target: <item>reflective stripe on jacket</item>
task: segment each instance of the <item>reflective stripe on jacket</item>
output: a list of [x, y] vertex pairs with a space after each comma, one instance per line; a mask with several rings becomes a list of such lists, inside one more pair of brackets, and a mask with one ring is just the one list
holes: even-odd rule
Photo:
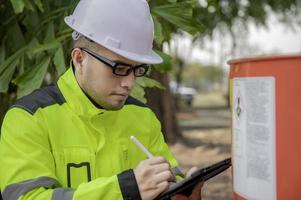
[[140, 199], [140, 194], [132, 170], [138, 163], [146, 158], [145, 154], [131, 142], [130, 138], [132, 134], [155, 155], [163, 155], [173, 166], [177, 166], [176, 162], [164, 141], [159, 122], [152, 111], [136, 99], [129, 97], [124, 107], [116, 112], [97, 108], [82, 91], [77, 82], [71, 68], [58, 80], [57, 84], [36, 90], [29, 95], [18, 100], [6, 114], [1, 130], [0, 151], [0, 186], [4, 200], [27, 199], [42, 199], [65, 200], [73, 199], [96, 200], [102, 199], [106, 200], [129, 199]]

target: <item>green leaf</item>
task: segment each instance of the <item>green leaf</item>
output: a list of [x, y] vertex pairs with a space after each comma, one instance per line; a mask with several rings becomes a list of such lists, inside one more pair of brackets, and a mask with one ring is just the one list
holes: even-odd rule
[[5, 61], [5, 62], [0, 65], [0, 75], [2, 75], [6, 69], [7, 68], [8, 68], [10, 64], [14, 61], [19, 59], [22, 54], [23, 54], [26, 49], [27, 48], [22, 48], [20, 49], [8, 58]]
[[41, 12], [44, 12], [43, 4], [42, 4], [41, 0], [34, 0], [35, 5], [36, 5]]
[[159, 82], [153, 79], [146, 77], [141, 77], [136, 79], [137, 84], [144, 88], [149, 87], [149, 88], [156, 87], [163, 90], [164, 89], [166, 88]]
[[162, 31], [162, 26], [160, 22], [158, 21], [157, 17], [153, 16], [154, 26], [155, 32], [154, 37], [155, 41], [158, 45], [159, 46], [160, 46], [164, 39], [164, 37]]
[[53, 22], [50, 22], [48, 25], [46, 32], [45, 39], [44, 38], [44, 43], [47, 43], [51, 41], [55, 38], [54, 26]]
[[17, 65], [18, 73], [19, 74], [23, 74], [25, 70], [25, 58], [24, 60], [25, 54], [22, 54], [20, 57], [20, 62], [18, 66]]
[[15, 50], [25, 46], [26, 44], [25, 39], [23, 35], [22, 31], [18, 22], [16, 21], [10, 26], [9, 27], [7, 31], [7, 41], [10, 41], [7, 43], [9, 47], [6, 48], [11, 48]]
[[60, 45], [60, 43], [56, 40], [52, 41], [52, 42], [40, 45], [30, 50], [31, 51], [30, 53], [36, 54], [41, 52], [44, 51], [54, 49], [59, 47]]
[[34, 54], [33, 50], [40, 46], [38, 39], [35, 37], [33, 37], [27, 46], [29, 50], [26, 52], [27, 55], [29, 59], [33, 59], [34, 55]]
[[9, 64], [7, 68], [1, 73], [0, 78], [0, 92], [7, 92], [9, 86], [9, 82], [10, 82], [13, 75], [15, 71], [16, 67], [19, 63], [19, 59], [15, 59], [14, 61]]
[[39, 88], [41, 85], [48, 68], [50, 61], [50, 56], [46, 56], [38, 65], [33, 68], [28, 69], [26, 72], [16, 79], [15, 78], [14, 83], [18, 85], [18, 95], [17, 93], [18, 98], [19, 98], [30, 93], [31, 92], [35, 89]]
[[29, 50], [29, 54], [36, 54], [41, 53], [41, 52], [50, 50], [54, 49], [59, 48], [61, 44], [60, 42], [65, 40], [66, 38], [70, 37], [70, 34], [69, 34], [65, 33], [67, 34], [62, 35], [58, 37], [57, 37], [53, 40], [48, 43], [39, 45], [33, 48], [30, 48]]
[[28, 12], [28, 15], [27, 13], [22, 21], [22, 23], [26, 28], [27, 30], [31, 30], [29, 31], [31, 35], [36, 35], [38, 34], [34, 31], [39, 24], [39, 17], [38, 12]]
[[182, 2], [178, 3], [174, 3], [161, 6], [153, 7], [152, 12], [163, 18], [176, 26], [189, 33], [193, 35], [203, 30], [203, 25], [193, 18], [192, 12], [193, 10], [193, 6], [194, 2]]
[[163, 73], [171, 71], [173, 69], [172, 66], [173, 66], [172, 63], [172, 57], [169, 55], [160, 51], [156, 50], [155, 50], [157, 54], [159, 54], [163, 59], [163, 63], [155, 65], [155, 69], [161, 73]]
[[144, 88], [142, 87], [138, 84], [136, 84], [132, 90], [131, 92], [131, 96], [132, 96], [142, 102], [145, 103], [147, 102], [146, 98], [144, 97], [145, 93]]
[[23, 12], [23, 10], [25, 6], [24, 1], [22, 0], [10, 0], [14, 9], [14, 12], [17, 14]]
[[145, 93], [144, 89], [147, 87], [156, 87], [161, 89], [165, 89], [165, 88], [162, 84], [155, 80], [150, 78], [144, 77], [139, 77], [136, 79], [136, 83], [134, 87], [131, 92], [131, 96], [135, 97], [135, 98], [144, 103], [148, 102], [147, 101], [145, 97]]
[[62, 45], [60, 45], [60, 46], [56, 51], [54, 55], [53, 62], [56, 68], [58, 75], [61, 75], [64, 71], [65, 73], [66, 67], [65, 69], [66, 64], [65, 66], [65, 61], [63, 49]]
[[31, 0], [23, 0], [26, 8], [32, 11], [35, 11], [35, 9], [32, 3], [31, 4]]
[[167, 21], [163, 21], [165, 22], [161, 23], [163, 28], [162, 32], [164, 40], [165, 41], [170, 41], [172, 37], [172, 34], [177, 31], [174, 29], [177, 28]]
[[5, 48], [5, 44], [3, 41], [0, 47], [0, 63], [3, 63], [5, 60], [5, 55], [6, 53]]

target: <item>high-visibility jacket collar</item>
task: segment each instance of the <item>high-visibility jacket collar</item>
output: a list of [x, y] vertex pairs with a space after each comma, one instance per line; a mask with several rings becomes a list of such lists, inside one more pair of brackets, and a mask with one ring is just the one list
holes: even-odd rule
[[79, 115], [89, 116], [90, 115], [95, 115], [100, 114], [105, 112], [105, 109], [101, 109], [96, 107], [85, 94], [80, 87], [77, 81], [73, 72], [72, 67], [71, 67], [59, 78], [58, 82], [58, 86], [64, 97], [67, 103], [74, 112]]

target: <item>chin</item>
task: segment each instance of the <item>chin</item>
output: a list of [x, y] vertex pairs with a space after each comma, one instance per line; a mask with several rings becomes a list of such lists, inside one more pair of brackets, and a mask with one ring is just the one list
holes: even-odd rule
[[117, 108], [117, 106], [115, 107], [111, 107], [106, 110], [110, 110], [115, 111], [122, 109], [124, 105], [119, 106]]
[[119, 110], [123, 108], [124, 104], [124, 102], [120, 103], [118, 103], [109, 105], [105, 108], [108, 110]]

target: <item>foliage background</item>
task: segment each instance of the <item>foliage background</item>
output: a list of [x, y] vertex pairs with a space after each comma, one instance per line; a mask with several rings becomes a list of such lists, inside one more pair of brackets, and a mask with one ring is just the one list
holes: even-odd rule
[[[164, 132], [168, 135], [179, 133], [174, 119], [175, 109], [168, 85], [169, 81], [168, 73], [176, 73], [177, 81], [181, 81], [186, 62], [177, 55], [167, 55], [161, 51], [164, 42], [168, 47], [173, 35], [180, 35], [184, 32], [191, 34], [196, 42], [201, 41], [206, 36], [211, 36], [214, 30], [218, 29], [232, 34], [235, 44], [235, 34], [233, 30], [238, 24], [244, 26], [250, 20], [254, 21], [259, 25], [265, 26], [268, 13], [275, 12], [280, 20], [286, 23], [296, 22], [301, 24], [300, 15], [301, 2], [297, 0], [232, 0], [149, 0], [155, 27], [155, 40], [154, 45], [158, 52], [164, 59], [164, 63], [154, 66], [149, 78], [137, 79], [137, 86], [133, 91], [133, 95], [151, 106], [161, 121]], [[29, 93], [35, 89], [53, 82], [65, 71], [70, 62], [71, 36], [71, 29], [65, 25], [63, 18], [71, 13], [78, 0], [52, 0], [48, 1], [36, 0], [0, 0], [0, 125], [8, 108], [16, 99]], [[160, 92], [154, 89], [146, 90], [145, 87], [165, 89]], [[174, 137], [167, 137], [171, 142]], [[206, 78], [210, 79], [209, 73]]]

